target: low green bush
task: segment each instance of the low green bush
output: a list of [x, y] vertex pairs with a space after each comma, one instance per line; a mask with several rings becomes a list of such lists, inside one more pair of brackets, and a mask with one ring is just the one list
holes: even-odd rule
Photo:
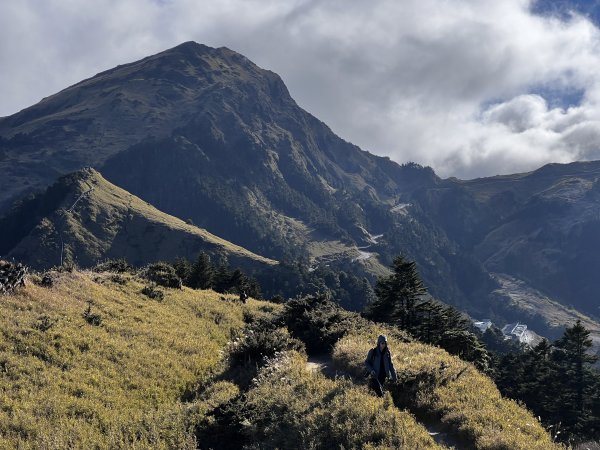
[[283, 351], [293, 350], [305, 353], [304, 343], [290, 335], [286, 328], [277, 326], [277, 322], [259, 318], [248, 324], [241, 335], [234, 339], [230, 344], [227, 350], [230, 376], [242, 387], [247, 387], [256, 375], [259, 368], [271, 357]]
[[86, 309], [83, 314], [83, 317], [89, 325], [100, 326], [102, 323], [102, 318], [101, 314], [92, 311], [92, 302], [88, 300], [88, 305]]
[[134, 271], [132, 267], [125, 259], [121, 258], [119, 259], [107, 259], [107, 260], [97, 264], [93, 269], [93, 271], [98, 272], [106, 272], [125, 273]]
[[177, 275], [175, 268], [169, 264], [164, 262], [159, 262], [148, 265], [145, 269], [142, 270], [141, 275], [145, 278], [163, 287], [182, 289], [182, 280]]
[[152, 299], [159, 300], [157, 301], [162, 301], [164, 298], [164, 292], [156, 287], [156, 285], [152, 284], [144, 287], [141, 291], [141, 293]]
[[[303, 341], [309, 353], [316, 353], [329, 352], [337, 341], [348, 333], [353, 332], [358, 332], [369, 327], [371, 322], [363, 318], [359, 314], [347, 311], [324, 296], [310, 296], [302, 298], [290, 300], [285, 305], [283, 316], [284, 321], [293, 336]], [[408, 340], [409, 336], [402, 334]]]
[[242, 337], [235, 339], [230, 346], [229, 351], [230, 362], [234, 365], [256, 365], [262, 360], [273, 356], [279, 352], [290, 350], [294, 350], [304, 352], [305, 346], [301, 341], [290, 336], [288, 332], [285, 328], [273, 328], [270, 322], [263, 320], [259, 320], [251, 324], [245, 331]]

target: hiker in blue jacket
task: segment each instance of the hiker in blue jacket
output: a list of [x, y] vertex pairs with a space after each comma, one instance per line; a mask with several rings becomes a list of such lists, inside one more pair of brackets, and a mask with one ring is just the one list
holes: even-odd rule
[[377, 346], [369, 351], [365, 363], [368, 370], [371, 376], [371, 386], [379, 397], [383, 397], [383, 388], [386, 378], [390, 377], [393, 381], [397, 381], [397, 375], [393, 364], [391, 355], [387, 343], [387, 339], [385, 335], [380, 335], [377, 340]]

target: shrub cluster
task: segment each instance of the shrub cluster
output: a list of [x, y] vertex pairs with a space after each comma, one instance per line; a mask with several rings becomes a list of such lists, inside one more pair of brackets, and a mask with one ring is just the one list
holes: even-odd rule
[[141, 293], [152, 299], [159, 300], [157, 301], [162, 301], [164, 298], [164, 292], [161, 290], [157, 288], [155, 284], [151, 284], [146, 286], [141, 290]]
[[279, 352], [290, 350], [304, 352], [305, 347], [303, 343], [299, 340], [290, 336], [288, 332], [285, 328], [274, 328], [273, 323], [266, 320], [259, 320], [249, 325], [242, 336], [234, 340], [229, 347], [229, 356], [231, 364], [240, 366], [255, 366]]
[[110, 276], [110, 281], [120, 285], [124, 285], [127, 284], [127, 278], [123, 276], [120, 274], [114, 274]]
[[40, 285], [44, 287], [51, 288], [54, 286], [54, 280], [50, 274], [48, 273], [44, 273], [39, 283]]
[[121, 258], [119, 259], [107, 259], [107, 260], [97, 264], [93, 269], [93, 271], [98, 272], [108, 272], [123, 273], [130, 272], [134, 271], [132, 267], [125, 259]]
[[213, 264], [210, 257], [207, 253], [201, 252], [193, 263], [184, 258], [177, 258], [173, 265], [176, 273], [182, 279], [183, 284], [193, 289], [211, 289], [221, 293], [225, 293], [240, 294], [244, 291], [250, 297], [258, 299], [262, 298], [260, 285], [255, 279], [245, 274], [238, 268], [232, 271], [229, 270], [227, 260], [222, 257], [218, 264]]
[[92, 302], [88, 300], [88, 306], [84, 312], [83, 317], [89, 325], [100, 326], [102, 323], [102, 316], [98, 313], [92, 311]]
[[241, 335], [234, 339], [230, 344], [227, 350], [228, 357], [230, 378], [235, 379], [238, 385], [247, 388], [251, 381], [256, 375], [260, 367], [264, 365], [268, 359], [283, 351], [293, 350], [305, 353], [305, 346], [301, 341], [290, 336], [286, 328], [282, 327], [275, 321], [265, 318], [259, 318], [248, 324]]
[[169, 288], [175, 288], [182, 289], [182, 280], [177, 274], [174, 268], [169, 263], [159, 262], [148, 265], [145, 269], [142, 270], [141, 275], [145, 278], [161, 286]]
[[[316, 295], [288, 301], [285, 305], [283, 318], [292, 335], [303, 341], [310, 353], [329, 352], [337, 341], [348, 333], [369, 329], [371, 323], [357, 314], [345, 310], [323, 295]], [[396, 334], [399, 339], [409, 340], [409, 336], [397, 330]]]
[[48, 314], [43, 314], [39, 316], [34, 324], [34, 328], [38, 329], [40, 331], [45, 332], [52, 328], [55, 324], [57, 321], [56, 319], [52, 319]]

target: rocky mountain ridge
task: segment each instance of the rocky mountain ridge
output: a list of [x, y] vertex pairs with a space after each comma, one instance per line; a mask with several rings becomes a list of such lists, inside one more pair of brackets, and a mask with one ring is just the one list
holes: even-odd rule
[[336, 136], [326, 125], [296, 105], [280, 77], [226, 48], [215, 49], [190, 42], [133, 63], [117, 67], [68, 88], [15, 115], [0, 120], [0, 214], [7, 213], [10, 201], [54, 181], [58, 176], [90, 165], [100, 171], [106, 179], [170, 215], [176, 216], [268, 258], [314, 264], [335, 264], [374, 280], [398, 253], [415, 260], [431, 294], [478, 317], [508, 316], [510, 312], [497, 296], [500, 287], [493, 274], [506, 274], [557, 301], [573, 305], [591, 315], [598, 314], [593, 297], [599, 287], [595, 275], [600, 264], [598, 235], [598, 162], [550, 165], [533, 172], [473, 180], [439, 179], [431, 169], [414, 164], [399, 165], [388, 159], [370, 154]]
[[163, 213], [140, 199], [108, 182], [95, 169], [87, 168], [61, 178], [44, 192], [25, 200], [5, 217], [0, 219], [0, 228], [3, 232], [0, 242], [0, 254], [25, 263], [33, 268], [42, 269], [63, 264], [90, 267], [106, 259], [124, 259], [137, 266], [161, 260], [172, 261], [177, 257], [193, 259], [202, 251], [216, 257], [226, 257], [230, 262], [243, 267], [253, 267], [277, 264], [277, 261], [262, 257], [222, 239], [200, 228]]

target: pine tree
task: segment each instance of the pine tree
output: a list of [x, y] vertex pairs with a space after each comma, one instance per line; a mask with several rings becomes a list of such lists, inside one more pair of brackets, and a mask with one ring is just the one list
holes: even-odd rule
[[227, 291], [232, 287], [231, 282], [231, 274], [229, 271], [227, 266], [221, 263], [216, 269], [213, 276], [212, 280], [213, 284], [213, 289], [218, 292], [223, 293]]
[[485, 372], [489, 371], [490, 363], [490, 358], [484, 346], [471, 331], [458, 328], [450, 328], [443, 332], [439, 341], [440, 346], [450, 353], [458, 356], [464, 360], [473, 362], [478, 369]]
[[600, 438], [600, 374], [590, 366], [598, 359], [590, 352], [592, 344], [589, 331], [578, 321], [573, 327], [567, 328], [563, 336], [552, 345], [544, 340], [533, 349], [518, 353], [510, 353], [503, 356], [497, 368], [496, 383], [502, 394], [524, 402], [535, 414], [540, 416], [544, 424], [550, 427], [558, 440], [572, 443], [582, 440], [592, 440]]
[[376, 296], [371, 284], [366, 277], [363, 277], [361, 281], [361, 296], [364, 300], [364, 304], [368, 305], [372, 303], [376, 300]]
[[555, 350], [552, 355], [557, 367], [557, 373], [554, 379], [559, 383], [560, 389], [555, 392], [555, 400], [552, 412], [555, 420], [562, 422], [563, 430], [572, 438], [587, 436], [587, 428], [594, 419], [591, 409], [591, 402], [597, 377], [592, 371], [591, 366], [598, 358], [590, 353], [592, 342], [589, 331], [578, 321], [574, 326], [566, 329], [562, 337], [554, 343]]
[[430, 299], [419, 303], [416, 307], [417, 322], [412, 330], [413, 335], [423, 342], [436, 345], [438, 344], [440, 335], [439, 331], [444, 328], [443, 315], [443, 305], [439, 302]]
[[459, 311], [454, 308], [431, 299], [424, 298], [427, 291], [418, 273], [415, 262], [410, 262], [399, 256], [393, 262], [393, 274], [378, 280], [375, 290], [377, 299], [368, 306], [365, 312], [365, 316], [379, 322], [391, 323], [408, 332], [421, 341], [440, 346], [449, 352], [475, 364], [481, 370], [488, 371], [490, 367], [490, 357], [484, 346], [470, 330], [468, 322]]
[[189, 286], [195, 289], [210, 289], [213, 287], [214, 269], [211, 263], [210, 256], [202, 251], [198, 257], [195, 263], [192, 265], [189, 277]]
[[225, 290], [232, 290], [233, 292], [238, 294], [244, 292], [249, 296], [253, 298], [261, 298], [261, 291], [260, 284], [253, 277], [249, 277], [245, 274], [238, 268], [234, 270], [231, 274], [229, 278], [229, 287]]
[[174, 262], [173, 266], [177, 275], [182, 281], [184, 285], [189, 286], [189, 281], [192, 270], [192, 266], [189, 260], [183, 257], [177, 257]]
[[392, 268], [394, 273], [387, 277], [379, 278], [376, 285], [375, 291], [377, 298], [374, 302], [369, 305], [365, 315], [375, 321], [384, 322], [392, 322], [397, 323], [399, 327], [405, 329], [415, 323], [416, 317], [416, 312], [415, 307], [417, 302], [427, 291], [419, 275], [416, 267], [416, 263], [405, 260], [401, 255], [393, 260]]

